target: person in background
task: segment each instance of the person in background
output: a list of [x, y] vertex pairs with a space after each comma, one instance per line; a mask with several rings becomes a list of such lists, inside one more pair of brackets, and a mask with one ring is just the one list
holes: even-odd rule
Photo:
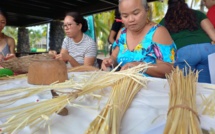
[[119, 0], [119, 5], [118, 5], [122, 20], [122, 21], [125, 26], [121, 31], [120, 37], [114, 42], [112, 55], [108, 58], [104, 59], [102, 65], [102, 70], [106, 70], [113, 65], [115, 66], [120, 63], [121, 70], [127, 69], [138, 65], [147, 63], [154, 67], [149, 68], [143, 73], [147, 76], [159, 77], [164, 78], [166, 73], [170, 73], [173, 68], [174, 57], [176, 49], [175, 45], [169, 33], [166, 28], [157, 24], [153, 22], [148, 19], [147, 14], [149, 8], [146, 0]]
[[86, 19], [84, 19], [82, 15], [81, 15], [77, 12], [68, 12], [65, 17], [64, 19], [64, 23], [62, 27], [63, 28], [65, 32], [67, 37], [66, 36], [63, 42], [62, 47], [60, 54], [57, 54], [56, 51], [49, 51], [49, 54], [54, 54], [56, 59], [59, 59], [70, 63], [72, 67], [81, 66], [79, 65], [96, 66], [97, 64], [96, 60], [97, 52], [97, 46], [94, 40], [84, 33], [85, 32], [87, 31], [88, 27]]
[[209, 20], [210, 20], [213, 25], [214, 29], [215, 27], [215, 0], [204, 0], [204, 3], [205, 5], [208, 9], [207, 16]]
[[117, 37], [117, 35], [122, 27], [123, 23], [122, 25], [120, 14], [118, 9], [119, 8], [115, 9], [115, 19], [112, 25], [110, 33], [108, 39], [108, 41], [110, 45], [110, 56], [112, 52], [112, 45], [116, 39]]
[[13, 38], [6, 35], [2, 32], [2, 31], [6, 25], [7, 21], [7, 16], [6, 12], [4, 12], [1, 8], [0, 10], [0, 61], [7, 60], [11, 58], [15, 57], [15, 42]]
[[176, 55], [176, 60], [174, 65], [180, 67], [178, 68], [182, 69], [186, 67], [189, 68], [190, 66], [192, 70], [196, 70], [201, 71], [199, 75], [198, 81], [203, 82], [210, 83], [210, 77], [208, 63], [208, 55], [214, 53], [215, 51], [215, 45], [213, 45], [213, 41], [215, 41], [215, 30], [213, 26], [205, 14], [199, 11], [191, 9], [188, 6], [185, 2], [185, 0], [169, 0], [168, 3], [168, 8], [167, 12], [165, 16], [161, 21], [160, 23], [168, 29], [171, 35], [171, 36], [176, 44], [178, 50]]

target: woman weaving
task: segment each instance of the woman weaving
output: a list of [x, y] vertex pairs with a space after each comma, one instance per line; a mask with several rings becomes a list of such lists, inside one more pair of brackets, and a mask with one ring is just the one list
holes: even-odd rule
[[6, 16], [7, 16], [5, 12], [0, 9], [0, 61], [9, 59], [10, 58], [15, 57], [15, 43], [14, 39], [8, 36], [3, 33], [2, 32], [2, 31], [6, 25]]
[[176, 47], [169, 33], [166, 28], [155, 23], [150, 21], [147, 17], [149, 7], [146, 0], [119, 0], [119, 9], [121, 16], [122, 21], [126, 27], [121, 30], [120, 38], [114, 42], [112, 55], [110, 57], [103, 60], [102, 67], [103, 70], [107, 70], [107, 67], [121, 63], [121, 70], [127, 69], [127, 68], [139, 65], [139, 64], [150, 63], [153, 68], [148, 68], [145, 73], [147, 75], [157, 77], [165, 77], [165, 74], [170, 72], [172, 68], [172, 63], [174, 62], [174, 58]]
[[48, 53], [53, 54], [54, 54], [56, 59], [58, 59], [69, 62], [73, 68], [74, 67], [75, 67], [83, 65], [90, 66], [96, 66], [97, 64], [96, 60], [97, 50], [97, 46], [95, 42], [92, 38], [85, 34], [83, 33], [87, 31], [88, 27], [87, 22], [81, 14], [77, 12], [68, 12], [65, 17], [64, 19], [64, 23], [62, 27], [64, 30], [67, 36], [65, 37], [63, 42], [62, 47], [60, 54], [57, 54], [56, 51], [51, 51]]

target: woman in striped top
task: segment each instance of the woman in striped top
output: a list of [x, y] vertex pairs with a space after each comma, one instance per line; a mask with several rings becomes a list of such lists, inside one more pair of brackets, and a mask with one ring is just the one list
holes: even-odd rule
[[67, 61], [72, 65], [70, 66], [74, 67], [82, 65], [92, 66], [96, 66], [96, 64], [97, 46], [95, 42], [92, 38], [85, 34], [83, 33], [86, 32], [88, 29], [88, 27], [86, 19], [83, 18], [83, 16], [76, 12], [68, 12], [65, 17], [64, 19], [64, 23], [62, 27], [64, 30], [67, 36], [68, 37], [65, 37], [63, 42], [62, 47], [60, 54], [56, 55], [56, 52], [51, 51], [50, 53], [51, 53], [55, 54], [55, 58], [58, 59], [65, 61]]

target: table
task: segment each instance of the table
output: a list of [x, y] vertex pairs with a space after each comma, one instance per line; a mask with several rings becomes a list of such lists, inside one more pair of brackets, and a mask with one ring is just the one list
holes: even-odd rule
[[[148, 88], [144, 89], [141, 89], [134, 99], [129, 108], [126, 112], [124, 117], [123, 117], [120, 134], [161, 134], [165, 126], [166, 116], [168, 110], [169, 96], [169, 87], [166, 79], [154, 78], [149, 78]], [[83, 134], [86, 130], [93, 119], [98, 115], [100, 110], [94, 109], [90, 109], [73, 107], [68, 105], [69, 115], [67, 116], [60, 116], [55, 114], [51, 117], [50, 126], [52, 134]], [[20, 79], [13, 79], [4, 81], [0, 81], [0, 90], [5, 89], [10, 89], [16, 87], [29, 87], [34, 86], [27, 83], [27, 78], [22, 78]], [[23, 104], [27, 102], [36, 102], [37, 100], [41, 100], [49, 99], [52, 97], [49, 91], [45, 93], [36, 95], [20, 100], [12, 105], [13, 106]], [[211, 128], [215, 129], [215, 117], [210, 117], [206, 115], [200, 115], [201, 124], [202, 128], [207, 129]], [[214, 90], [204, 88], [202, 83], [198, 83], [197, 88], [197, 105], [199, 106], [202, 101], [199, 94], [203, 94], [206, 96], [210, 95]], [[88, 96], [86, 96], [76, 102], [76, 103], [95, 108], [98, 106], [98, 101]], [[108, 94], [111, 89], [105, 89], [106, 95], [100, 102], [101, 109], [105, 104], [108, 98]], [[47, 127], [45, 128], [41, 128], [37, 130], [36, 134], [49, 134]], [[21, 134], [27, 134], [31, 133], [31, 128], [27, 127], [19, 133]], [[76, 77], [85, 73], [75, 72], [67, 74], [70, 76], [73, 75]], [[5, 119], [0, 118], [0, 123], [5, 121]], [[3, 108], [5, 107], [0, 107], [0, 109]]]

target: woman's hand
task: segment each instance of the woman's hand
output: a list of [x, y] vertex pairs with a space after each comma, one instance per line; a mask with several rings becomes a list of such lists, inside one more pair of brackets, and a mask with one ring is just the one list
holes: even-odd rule
[[70, 60], [71, 56], [69, 54], [63, 53], [61, 53], [57, 55], [56, 54], [55, 59], [57, 59], [61, 60], [65, 61], [65, 62]]
[[144, 62], [132, 62], [125, 64], [122, 68], [121, 66], [121, 70], [125, 70], [131, 68], [140, 64], [144, 64]]
[[110, 57], [111, 58], [107, 58], [103, 59], [103, 61], [101, 67], [102, 70], [106, 71], [109, 69], [106, 67], [112, 67], [114, 64], [114, 60]]
[[50, 54], [56, 56], [57, 54], [58, 53], [54, 50], [50, 50], [49, 53]]
[[14, 54], [7, 54], [4, 58], [4, 60], [6, 60], [16, 57]]

